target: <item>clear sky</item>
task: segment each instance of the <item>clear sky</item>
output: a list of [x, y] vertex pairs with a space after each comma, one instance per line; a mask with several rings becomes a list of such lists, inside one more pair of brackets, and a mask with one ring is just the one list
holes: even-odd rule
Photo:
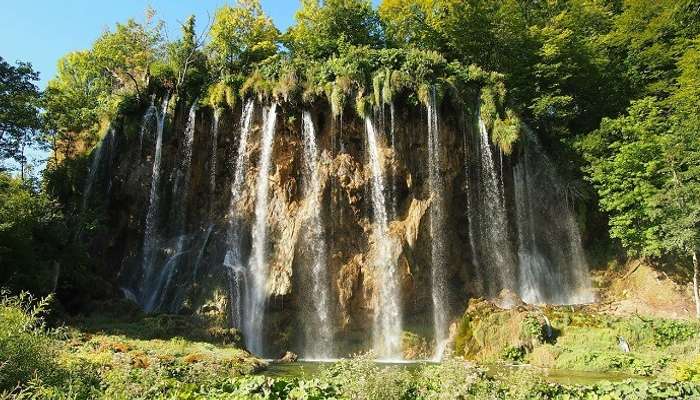
[[[225, 4], [236, 4], [234, 0], [227, 1], [223, 0], [0, 0], [0, 55], [12, 64], [16, 61], [27, 61], [32, 63], [35, 69], [41, 73], [40, 87], [45, 87], [46, 83], [55, 74], [57, 59], [71, 51], [89, 48], [93, 42], [105, 29], [113, 27], [116, 22], [122, 22], [132, 17], [140, 21], [144, 20], [145, 10], [150, 4], [157, 12], [157, 18], [166, 21], [170, 35], [178, 35], [179, 23], [192, 14], [196, 16], [201, 29], [218, 7]], [[293, 22], [295, 12], [299, 5], [299, 0], [260, 0], [265, 12], [272, 17], [278, 28], [283, 31]]]

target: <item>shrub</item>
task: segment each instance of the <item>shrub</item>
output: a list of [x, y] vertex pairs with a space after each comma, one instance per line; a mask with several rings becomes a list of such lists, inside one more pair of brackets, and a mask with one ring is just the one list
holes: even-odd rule
[[526, 352], [525, 348], [522, 346], [507, 346], [502, 350], [501, 355], [501, 359], [508, 361], [517, 362], [523, 362]]
[[653, 326], [654, 336], [656, 345], [660, 347], [666, 347], [676, 343], [684, 341], [698, 335], [700, 330], [696, 324], [672, 320], [662, 320], [660, 321], [654, 321]]
[[27, 293], [23, 293], [17, 296], [11, 296], [7, 292], [3, 292], [0, 299], [0, 390], [12, 390], [18, 385], [24, 385], [35, 375], [50, 378], [56, 377], [57, 367], [54, 361], [56, 353], [53, 341], [48, 335], [43, 322], [43, 316], [46, 311], [51, 300], [50, 296], [37, 300]]
[[403, 369], [389, 366], [382, 366], [375, 363], [373, 354], [357, 355], [351, 359], [340, 361], [323, 372], [321, 379], [338, 388], [346, 398], [355, 399], [398, 399], [403, 398], [410, 391], [412, 379], [409, 373]]
[[693, 361], [683, 362], [678, 363], [674, 365], [672, 370], [673, 378], [676, 380], [684, 382], [700, 382], [700, 357]]

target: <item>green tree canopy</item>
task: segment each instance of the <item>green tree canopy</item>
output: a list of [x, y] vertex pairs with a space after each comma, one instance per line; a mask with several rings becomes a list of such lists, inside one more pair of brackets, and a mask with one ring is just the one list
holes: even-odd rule
[[301, 7], [296, 14], [296, 24], [290, 28], [285, 37], [285, 44], [295, 57], [307, 57], [315, 59], [322, 59], [337, 55], [343, 48], [349, 45], [356, 46], [367, 46], [373, 48], [383, 47], [384, 37], [378, 14], [369, 0], [303, 0]]
[[209, 47], [215, 64], [220, 71], [225, 74], [237, 71], [249, 71], [254, 64], [276, 54], [279, 37], [279, 32], [269, 17], [265, 15], [258, 0], [239, 0], [237, 7], [225, 6], [217, 10], [211, 30], [211, 40]]
[[8, 63], [0, 56], [0, 160], [13, 159], [20, 162], [24, 161], [23, 148], [32, 141], [39, 126], [38, 109], [40, 94], [39, 88], [35, 84], [39, 77], [30, 64], [21, 62], [14, 66]]
[[105, 32], [93, 45], [92, 53], [97, 65], [108, 73], [112, 78], [114, 87], [127, 90], [135, 91], [138, 97], [142, 96], [143, 91], [149, 80], [151, 66], [162, 56], [162, 23], [153, 25], [149, 22], [143, 25], [131, 19], [123, 24], [117, 23], [115, 30]]

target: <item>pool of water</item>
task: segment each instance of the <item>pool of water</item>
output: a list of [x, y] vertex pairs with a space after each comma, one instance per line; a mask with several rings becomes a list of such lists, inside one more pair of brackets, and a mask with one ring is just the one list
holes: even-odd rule
[[[528, 366], [519, 366], [497, 365], [482, 365], [489, 375], [496, 377], [500, 374], [523, 368], [540, 371], [545, 379], [551, 382], [567, 385], [579, 384], [580, 385], [590, 385], [604, 381], [614, 382], [629, 379], [644, 379], [640, 377], [619, 373], [588, 372], [584, 371], [552, 370], [538, 369]], [[294, 363], [284, 364], [280, 364], [270, 363], [266, 369], [259, 373], [266, 376], [281, 378], [312, 378], [316, 376], [326, 368], [332, 365], [335, 361], [299, 361]], [[401, 368], [409, 371], [414, 371], [427, 364], [432, 364], [432, 362], [424, 361], [426, 362], [381, 362], [380, 364], [389, 368]]]

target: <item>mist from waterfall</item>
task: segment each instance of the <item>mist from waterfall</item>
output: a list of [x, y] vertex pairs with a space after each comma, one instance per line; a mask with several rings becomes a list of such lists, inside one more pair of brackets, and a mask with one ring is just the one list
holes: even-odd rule
[[187, 199], [189, 191], [191, 178], [190, 172], [192, 161], [194, 135], [196, 124], [197, 102], [195, 101], [190, 109], [179, 156], [180, 164], [177, 168], [172, 196], [175, 200], [172, 215], [172, 222], [174, 227], [175, 245], [169, 252], [168, 257], [161, 271], [155, 286], [152, 290], [151, 295], [146, 305], [146, 311], [161, 310], [168, 290], [172, 284], [173, 278], [177, 272], [183, 255], [187, 249], [185, 245], [187, 240], [186, 233]]
[[254, 221], [252, 236], [252, 256], [250, 261], [248, 281], [250, 285], [250, 299], [246, 316], [249, 321], [248, 330], [245, 334], [247, 348], [255, 354], [264, 354], [263, 341], [263, 324], [267, 298], [267, 289], [268, 267], [267, 252], [268, 242], [267, 237], [269, 190], [269, 179], [277, 115], [277, 103], [273, 103], [263, 114], [263, 128], [261, 141], [260, 156], [256, 186], [256, 197]]
[[142, 254], [142, 268], [143, 277], [140, 283], [140, 304], [147, 310], [147, 303], [150, 297], [151, 283], [151, 279], [153, 271], [153, 265], [156, 256], [155, 251], [155, 246], [157, 242], [157, 225], [159, 216], [160, 206], [159, 185], [160, 187], [160, 171], [162, 156], [163, 133], [165, 125], [165, 120], [167, 116], [167, 110], [170, 98], [167, 95], [162, 104], [160, 114], [157, 114], [156, 138], [152, 169], [152, 176], [149, 194], [149, 202], [144, 233], [144, 240]]
[[525, 143], [519, 162], [513, 170], [518, 233], [519, 285], [519, 294], [526, 303], [571, 304], [587, 303], [593, 301], [588, 266], [584, 256], [580, 236], [573, 212], [565, 195], [564, 186], [551, 161], [540, 147], [536, 137], [529, 129], [523, 129]]
[[434, 332], [436, 345], [434, 359], [439, 361], [442, 357], [447, 344], [449, 312], [449, 302], [445, 250], [445, 205], [443, 172], [441, 170], [442, 161], [441, 157], [442, 151], [436, 96], [434, 89], [427, 104], [428, 124], [428, 185], [431, 202], [430, 207], [431, 266], [431, 294], [433, 306]]
[[304, 165], [303, 170], [305, 198], [308, 202], [307, 207], [310, 212], [306, 225], [307, 229], [305, 238], [307, 251], [312, 255], [310, 272], [312, 284], [312, 292], [305, 295], [306, 299], [311, 299], [311, 321], [305, 321], [304, 326], [306, 336], [304, 354], [306, 359], [328, 359], [333, 357], [333, 328], [330, 307], [329, 279], [327, 269], [327, 247], [325, 239], [325, 230], [321, 213], [323, 192], [319, 172], [320, 167], [318, 147], [316, 143], [316, 133], [311, 116], [308, 111], [303, 111], [302, 125], [304, 156]]
[[365, 131], [367, 138], [367, 148], [371, 177], [371, 193], [373, 221], [372, 241], [374, 245], [374, 253], [373, 265], [375, 272], [375, 280], [379, 292], [375, 303], [374, 314], [373, 347], [379, 358], [388, 360], [401, 358], [402, 311], [400, 302], [401, 298], [398, 268], [390, 254], [392, 244], [389, 234], [387, 211], [386, 207], [384, 175], [382, 166], [383, 158], [380, 153], [377, 132], [371, 118], [365, 116]]
[[478, 124], [480, 141], [481, 201], [482, 212], [480, 214], [480, 241], [483, 261], [485, 261], [488, 271], [487, 276], [492, 278], [484, 282], [490, 295], [496, 295], [502, 289], [515, 289], [515, 269], [514, 250], [510, 238], [508, 215], [504, 196], [501, 188], [500, 179], [496, 170], [493, 152], [488, 131], [483, 119], [479, 115]]

